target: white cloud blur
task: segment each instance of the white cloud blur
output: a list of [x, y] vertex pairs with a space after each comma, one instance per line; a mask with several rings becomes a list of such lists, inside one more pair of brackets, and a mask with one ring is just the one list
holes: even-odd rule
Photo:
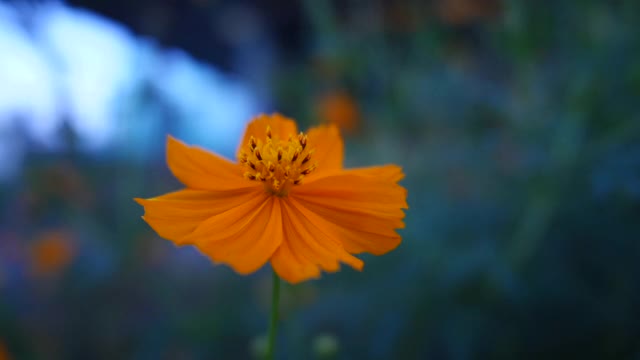
[[[116, 152], [125, 156], [134, 152], [145, 152], [144, 146], [163, 143], [165, 136], [160, 129], [167, 114], [156, 104], [140, 100], [140, 89], [146, 84], [156, 89], [162, 102], [171, 109], [172, 123], [176, 135], [188, 141], [212, 148], [229, 156], [233, 153], [245, 124], [257, 110], [257, 100], [245, 84], [222, 74], [212, 67], [197, 61], [182, 51], [161, 49], [150, 40], [136, 37], [121, 25], [88, 11], [69, 7], [59, 2], [51, 2], [32, 6], [27, 10], [0, 2], [0, 161], [20, 161], [23, 147], [15, 144], [31, 143], [52, 151], [58, 150], [62, 142], [62, 126], [66, 122], [79, 140], [80, 148], [93, 152], [104, 152], [117, 147]], [[2, 140], [23, 134], [27, 136], [24, 142]], [[0, 179], [4, 168], [0, 167]]]
[[48, 52], [53, 62], [61, 94], [65, 94], [61, 100], [65, 106], [71, 126], [81, 140], [83, 146], [93, 149], [104, 147], [113, 136], [115, 124], [113, 111], [117, 96], [124, 93], [130, 75], [133, 55], [136, 49], [136, 39], [121, 26], [87, 11], [73, 9], [57, 4], [49, 4], [42, 7], [37, 17], [37, 39], [43, 49]]

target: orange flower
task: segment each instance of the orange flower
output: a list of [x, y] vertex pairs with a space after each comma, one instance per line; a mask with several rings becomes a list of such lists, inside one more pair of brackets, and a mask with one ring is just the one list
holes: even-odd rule
[[11, 357], [8, 350], [6, 345], [1, 341], [0, 342], [0, 360], [7, 360], [11, 359]]
[[238, 162], [234, 163], [204, 149], [187, 145], [169, 136], [167, 142], [167, 163], [174, 175], [185, 185], [185, 189], [150, 199], [134, 199], [145, 208], [144, 220], [161, 236], [179, 245], [194, 245], [215, 262], [227, 264], [240, 274], [248, 274], [256, 271], [268, 261], [279, 276], [292, 284], [320, 276], [321, 271], [336, 272], [341, 261], [358, 270], [362, 270], [363, 262], [352, 255], [364, 252], [381, 255], [397, 247], [402, 240], [395, 230], [403, 227], [403, 208], [407, 209], [406, 190], [396, 183], [404, 177], [401, 168], [394, 165], [343, 170], [343, 143], [336, 126], [325, 126], [311, 129], [307, 134], [299, 133], [295, 122], [279, 114], [258, 116], [248, 125], [238, 153]]
[[75, 254], [75, 249], [71, 240], [71, 235], [64, 231], [53, 230], [42, 234], [38, 240], [29, 248], [33, 274], [37, 276], [42, 276], [50, 274], [56, 274], [68, 266], [72, 261]]
[[357, 127], [359, 122], [360, 116], [356, 102], [347, 94], [343, 92], [335, 92], [326, 94], [319, 99], [317, 107], [317, 111], [322, 121], [323, 121], [329, 124], [333, 124], [337, 126], [346, 133], [352, 133]]
[[463, 25], [494, 18], [501, 12], [502, 4], [502, 0], [440, 0], [438, 11], [441, 18], [448, 23], [452, 25]]

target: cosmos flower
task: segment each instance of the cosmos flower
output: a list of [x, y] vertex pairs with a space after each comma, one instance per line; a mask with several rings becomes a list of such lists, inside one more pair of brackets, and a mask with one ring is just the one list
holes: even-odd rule
[[320, 97], [317, 103], [317, 112], [321, 120], [326, 123], [335, 125], [344, 133], [350, 134], [354, 132], [358, 127], [360, 120], [360, 114], [357, 104], [354, 99], [345, 92], [341, 91], [337, 91], [333, 92], [330, 92]]
[[30, 246], [29, 251], [31, 263], [31, 268], [33, 275], [40, 277], [59, 273], [72, 263], [75, 256], [76, 250], [72, 239], [72, 235], [66, 231], [62, 230], [52, 230], [41, 234], [35, 242]]
[[169, 135], [167, 142], [167, 163], [174, 175], [185, 185], [185, 189], [149, 199], [134, 199], [145, 208], [144, 220], [161, 236], [179, 245], [194, 245], [214, 262], [227, 264], [240, 274], [251, 274], [268, 262], [280, 277], [291, 283], [320, 277], [321, 271], [336, 272], [343, 263], [362, 271], [363, 261], [352, 255], [365, 252], [381, 256], [400, 245], [401, 239], [395, 230], [403, 227], [404, 211], [407, 207], [405, 189], [396, 183], [404, 177], [401, 168], [393, 165], [351, 169], [343, 169], [343, 143], [336, 126], [324, 126], [310, 129], [307, 134], [299, 133], [295, 122], [278, 114], [258, 116], [248, 125], [237, 154], [237, 162], [233, 162], [201, 148], [187, 145]]
[[4, 342], [0, 339], [0, 360], [10, 360], [11, 358], [11, 357], [7, 348], [7, 347]]

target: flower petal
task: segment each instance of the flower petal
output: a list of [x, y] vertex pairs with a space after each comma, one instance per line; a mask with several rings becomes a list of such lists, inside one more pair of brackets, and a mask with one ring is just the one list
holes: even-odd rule
[[280, 245], [283, 237], [282, 212], [280, 199], [266, 194], [262, 194], [244, 204], [216, 216], [204, 223], [194, 232], [192, 237], [195, 241], [197, 247], [214, 261], [227, 264], [240, 274], [248, 274], [257, 270], [265, 264]]
[[272, 267], [280, 277], [293, 284], [320, 277], [321, 273], [320, 269], [332, 272], [339, 270], [340, 259], [358, 270], [362, 270], [363, 262], [347, 253], [342, 247], [341, 243], [337, 240], [327, 236], [312, 224], [298, 211], [290, 198], [286, 198], [282, 200], [283, 211], [284, 239], [282, 243], [271, 259]]
[[305, 258], [300, 258], [290, 247], [286, 241], [283, 241], [278, 249], [274, 253], [270, 260], [273, 270], [283, 279], [290, 283], [295, 284], [303, 281], [320, 277], [321, 273], [319, 267]]
[[324, 271], [334, 272], [338, 271], [340, 266], [336, 255], [319, 241], [313, 238], [308, 229], [301, 223], [300, 214], [289, 204], [284, 200], [284, 227], [285, 237], [284, 241], [288, 246], [290, 250], [296, 254], [297, 258], [303, 260], [303, 264], [311, 264], [315, 267], [321, 267]]
[[343, 142], [338, 129], [335, 125], [330, 125], [311, 128], [308, 132], [308, 141], [311, 148], [315, 149], [312, 160], [318, 163], [318, 169], [304, 178], [306, 182], [328, 171], [342, 169], [344, 148]]
[[182, 183], [191, 188], [201, 190], [227, 190], [255, 186], [255, 182], [250, 182], [243, 178], [242, 168], [238, 165], [211, 152], [196, 146], [190, 146], [168, 135], [167, 140], [167, 163], [172, 172]]
[[361, 168], [356, 168], [344, 170], [349, 173], [367, 177], [371, 177], [392, 182], [398, 182], [404, 178], [404, 174], [401, 167], [396, 165], [383, 165], [385, 166], [380, 166]]
[[245, 203], [255, 197], [255, 190], [248, 188], [230, 191], [207, 191], [187, 189], [170, 193], [150, 199], [142, 199], [138, 198], [133, 199], [145, 208], [145, 213], [143, 218], [160, 236], [181, 245], [186, 243], [185, 239], [204, 221], [213, 216]]
[[342, 242], [331, 233], [327, 232], [321, 227], [309, 220], [304, 213], [300, 211], [300, 206], [294, 199], [288, 198], [283, 200], [284, 212], [284, 218], [285, 240], [291, 250], [297, 254], [299, 258], [303, 258], [314, 264], [320, 266], [324, 271], [334, 272], [339, 270], [339, 262], [343, 262], [358, 270], [362, 270], [364, 263], [360, 260], [349, 254], [342, 246]]
[[266, 130], [268, 126], [271, 127], [272, 136], [277, 139], [288, 139], [288, 137], [297, 135], [298, 130], [295, 121], [280, 114], [276, 113], [270, 115], [262, 114], [256, 117], [247, 125], [242, 141], [239, 145], [239, 149], [244, 148], [249, 142], [252, 135], [255, 138], [264, 141], [266, 138]]
[[408, 207], [406, 201], [406, 190], [393, 181], [398, 178], [397, 169], [375, 167], [345, 171], [320, 178], [310, 183], [305, 183], [291, 192], [289, 196], [301, 205], [299, 209], [311, 222], [333, 234], [342, 241], [345, 249], [351, 253], [367, 252], [378, 255], [385, 253], [395, 248], [401, 241], [395, 229], [403, 228], [404, 208]]

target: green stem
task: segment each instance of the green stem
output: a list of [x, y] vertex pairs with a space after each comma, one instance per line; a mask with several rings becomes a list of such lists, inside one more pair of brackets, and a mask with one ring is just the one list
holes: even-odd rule
[[280, 283], [280, 279], [274, 270], [273, 272], [272, 299], [272, 305], [270, 319], [267, 354], [266, 359], [269, 360], [273, 360], [275, 352], [275, 344], [277, 329], [278, 317], [279, 301]]

